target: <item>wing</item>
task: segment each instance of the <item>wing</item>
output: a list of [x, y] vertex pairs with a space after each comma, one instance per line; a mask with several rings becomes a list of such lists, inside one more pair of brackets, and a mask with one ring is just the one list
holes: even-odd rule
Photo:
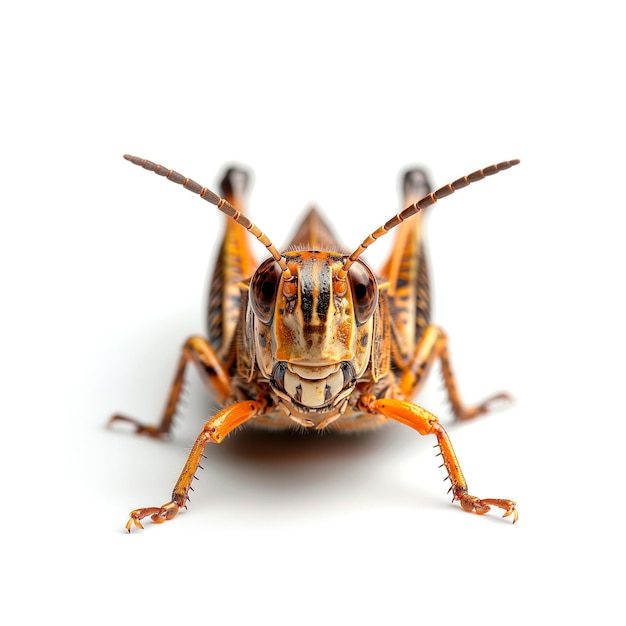
[[[382, 275], [390, 282], [387, 292], [391, 323], [391, 337], [392, 367], [397, 370], [405, 367], [411, 359], [417, 344], [431, 318], [431, 303], [428, 264], [423, 235], [423, 226], [424, 212], [420, 212], [399, 226], [392, 252], [382, 269]], [[406, 172], [404, 179], [404, 206], [408, 206], [430, 193], [432, 187], [424, 170], [415, 168]]]
[[[209, 343], [226, 363], [231, 355], [234, 337], [240, 314], [241, 298], [239, 283], [250, 278], [257, 265], [251, 249], [251, 237], [242, 227], [230, 218], [226, 218], [224, 233], [218, 254], [210, 277], [207, 316]], [[221, 190], [224, 198], [239, 210], [242, 209], [248, 178], [248, 173], [237, 168], [230, 168], [226, 173], [221, 183]]]
[[324, 250], [331, 252], [341, 252], [343, 247], [338, 243], [337, 239], [331, 229], [326, 223], [318, 211], [314, 208], [310, 208], [296, 229], [294, 234], [287, 248], [290, 249]]

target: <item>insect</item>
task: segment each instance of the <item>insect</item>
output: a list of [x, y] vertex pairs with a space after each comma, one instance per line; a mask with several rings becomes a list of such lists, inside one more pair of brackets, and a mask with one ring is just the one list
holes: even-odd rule
[[[516, 502], [506, 499], [471, 496], [447, 432], [434, 414], [411, 401], [422, 386], [433, 363], [439, 360], [448, 397], [457, 420], [467, 420], [490, 411], [496, 402], [510, 399], [507, 393], [496, 394], [474, 407], [462, 403], [451, 365], [446, 333], [430, 322], [429, 276], [421, 226], [424, 210], [457, 190], [518, 164], [519, 160], [505, 161], [471, 173], [433, 192], [423, 171], [410, 169], [404, 177], [405, 208], [368, 236], [351, 254], [345, 254], [315, 208], [305, 216], [285, 252], [279, 252], [267, 236], [241, 212], [248, 176], [242, 169], [228, 169], [220, 187], [224, 198], [178, 173], [141, 158], [125, 155], [127, 160], [188, 189], [215, 206], [229, 218], [211, 281], [208, 309], [208, 336], [192, 336], [184, 345], [161, 419], [157, 425], [146, 425], [124, 415], [114, 415], [109, 422], [129, 422], [139, 434], [157, 438], [169, 434], [189, 363], [194, 365], [214, 399], [223, 407], [203, 425], [173, 490], [171, 500], [164, 505], [133, 510], [125, 527], [129, 531], [147, 517], [158, 524], [171, 519], [187, 504], [189, 491], [208, 442], [221, 443], [230, 432], [245, 423], [272, 428], [336, 429], [343, 432], [376, 428], [391, 419], [403, 423], [423, 435], [434, 435], [451, 484], [449, 492], [464, 510], [482, 515], [495, 506], [517, 522]], [[360, 256], [371, 244], [391, 230], [397, 231], [393, 251], [377, 277]], [[256, 267], [249, 246], [247, 231], [265, 245], [270, 256]]]

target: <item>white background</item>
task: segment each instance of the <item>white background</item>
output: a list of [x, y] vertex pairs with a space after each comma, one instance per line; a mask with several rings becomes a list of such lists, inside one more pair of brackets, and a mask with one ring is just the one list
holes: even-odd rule
[[[624, 518], [622, 462], [624, 439], [623, 359], [624, 47], [616, 3], [389, 2], [234, 2], [21, 3], [3, 11], [0, 37], [3, 83], [1, 127], [2, 397], [2, 547], [5, 605], [18, 609], [12, 624], [59, 617], [66, 623], [352, 623], [567, 622], [619, 623], [623, 590]], [[127, 535], [123, 528], [129, 509], [165, 503], [196, 433], [212, 411], [197, 377], [191, 373], [188, 402], [171, 442], [154, 442], [103, 427], [114, 410], [156, 422], [184, 339], [204, 330], [205, 279], [222, 221], [216, 210], [181, 189], [121, 160], [125, 151], [149, 158], [213, 187], [225, 162], [238, 161], [255, 170], [249, 215], [280, 247], [310, 202], [321, 207], [350, 248], [397, 211], [397, 174], [406, 164], [427, 163], [438, 185], [503, 159], [520, 158], [522, 165], [456, 194], [432, 210], [428, 225], [438, 321], [447, 331], [462, 393], [469, 402], [506, 387], [518, 400], [511, 410], [449, 430], [473, 494], [518, 500], [521, 520], [514, 527], [495, 512], [481, 519], [450, 504], [431, 442], [398, 425], [365, 437], [257, 437], [248, 430], [210, 448], [189, 509], [172, 522]], [[445, 419], [443, 397], [432, 389], [423, 402]], [[382, 240], [369, 256], [375, 265], [386, 248]]]

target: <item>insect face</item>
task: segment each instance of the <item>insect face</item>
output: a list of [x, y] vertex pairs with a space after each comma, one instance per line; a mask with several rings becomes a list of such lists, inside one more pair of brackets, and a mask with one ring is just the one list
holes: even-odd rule
[[376, 280], [370, 269], [360, 261], [352, 265], [346, 276], [340, 274], [346, 258], [341, 254], [316, 251], [287, 252], [285, 259], [290, 274], [286, 277], [274, 259], [266, 260], [254, 274], [250, 284], [250, 304], [255, 317], [256, 354], [260, 369], [269, 380], [275, 392], [297, 413], [324, 412], [335, 411], [351, 391], [369, 363], [371, 347], [371, 320], [378, 301], [378, 290]]

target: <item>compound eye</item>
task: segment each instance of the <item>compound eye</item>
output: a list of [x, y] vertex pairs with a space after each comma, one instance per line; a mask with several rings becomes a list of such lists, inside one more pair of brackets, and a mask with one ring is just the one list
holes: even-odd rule
[[277, 291], [281, 276], [281, 271], [279, 266], [274, 259], [270, 258], [263, 262], [256, 271], [253, 276], [250, 283], [250, 300], [254, 313], [263, 323], [268, 324], [271, 320], [273, 316], [276, 300]]
[[378, 289], [376, 279], [369, 268], [359, 261], [357, 261], [349, 268], [348, 272], [351, 288], [354, 309], [357, 325], [361, 325], [369, 320], [377, 306], [378, 298]]

